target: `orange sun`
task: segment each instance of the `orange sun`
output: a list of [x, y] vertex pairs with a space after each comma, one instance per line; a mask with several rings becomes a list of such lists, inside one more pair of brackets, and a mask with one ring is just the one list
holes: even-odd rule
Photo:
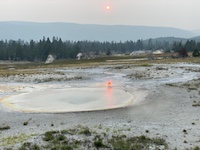
[[110, 10], [110, 6], [108, 4], [106, 7], [106, 10]]

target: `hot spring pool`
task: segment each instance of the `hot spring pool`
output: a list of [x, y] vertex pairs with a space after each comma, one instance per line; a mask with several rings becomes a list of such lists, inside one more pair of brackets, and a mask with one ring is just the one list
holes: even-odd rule
[[60, 112], [70, 112], [89, 111], [102, 110], [111, 109], [129, 106], [133, 103], [133, 95], [125, 91], [119, 89], [115, 89], [110, 87], [108, 87], [103, 88], [77, 88], [55, 89], [49, 89], [37, 91], [15, 95], [5, 98], [1, 101], [4, 105], [16, 111], [29, 112], [59, 113]]

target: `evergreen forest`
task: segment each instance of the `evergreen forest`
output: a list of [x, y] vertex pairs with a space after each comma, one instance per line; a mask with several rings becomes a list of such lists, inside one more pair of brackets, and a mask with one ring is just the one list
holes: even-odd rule
[[120, 42], [110, 42], [88, 41], [64, 41], [60, 38], [53, 37], [52, 39], [43, 37], [43, 39], [36, 41], [30, 40], [29, 42], [21, 40], [16, 41], [12, 40], [0, 40], [0, 60], [24, 61], [45, 61], [48, 55], [50, 54], [54, 56], [58, 59], [75, 59], [77, 54], [81, 52], [86, 56], [91, 56], [91, 55], [95, 56], [117, 54], [129, 54], [134, 51], [141, 50], [153, 50], [151, 51], [162, 49], [166, 52], [172, 51], [177, 52], [182, 48], [184, 48], [188, 51], [196, 51], [194, 50], [200, 51], [200, 43], [193, 40], [189, 40], [186, 42], [176, 42], [160, 41], [156, 41], [151, 39], [143, 41], [143, 40], [132, 41]]

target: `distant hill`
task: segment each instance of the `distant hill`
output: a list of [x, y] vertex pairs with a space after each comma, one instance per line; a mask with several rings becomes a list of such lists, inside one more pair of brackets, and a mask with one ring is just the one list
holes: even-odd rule
[[[160, 43], [165, 42], [169, 42], [167, 43], [171, 44], [175, 42], [179, 42], [186, 43], [188, 39], [189, 40], [190, 39], [184, 38], [170, 37], [161, 37], [159, 38], [153, 38], [155, 39], [149, 38], [151, 39], [153, 44], [155, 44], [157, 42], [162, 42]], [[147, 44], [149, 40], [150, 39], [146, 39], [147, 40], [143, 40], [145, 41], [143, 42]]]
[[[183, 44], [187, 42], [189, 40], [193, 40], [197, 42], [200, 42], [200, 36], [195, 36], [197, 37], [188, 38], [184, 38], [170, 37], [163, 37], [152, 39], [152, 42], [155, 43], [156, 41], [159, 42], [165, 42], [166, 41], [170, 44], [174, 43], [175, 42], [182, 42]], [[145, 40], [144, 41], [148, 42], [149, 39]]]
[[188, 40], [195, 40], [196, 42], [200, 42], [200, 36], [196, 36], [196, 37], [191, 38]]
[[86, 24], [64, 23], [44, 23], [22, 22], [0, 22], [0, 40], [6, 40], [4, 39], [11, 40], [9, 39], [17, 40], [19, 39], [27, 41], [32, 40], [30, 39], [37, 40], [41, 39], [44, 37], [48, 37], [52, 38], [53, 36], [61, 38], [63, 40], [67, 40], [76, 41], [80, 40], [101, 41], [114, 41], [118, 42], [121, 41], [123, 42], [129, 40], [135, 41], [139, 39], [143, 39], [143, 40], [151, 38], [166, 37], [170, 37], [191, 38], [197, 36], [194, 32], [175, 28], [161, 27], [139, 26], [114, 25], [98, 25]]
[[196, 29], [198, 30], [191, 30], [190, 32], [196, 35], [200, 35], [200, 29]]

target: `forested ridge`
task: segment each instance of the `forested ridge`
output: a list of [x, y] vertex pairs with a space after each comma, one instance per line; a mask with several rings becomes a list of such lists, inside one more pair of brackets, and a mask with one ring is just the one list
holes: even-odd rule
[[121, 42], [110, 42], [88, 41], [64, 41], [60, 38], [53, 37], [52, 39], [44, 37], [42, 40], [36, 41], [30, 40], [29, 42], [20, 40], [16, 41], [12, 40], [0, 40], [0, 60], [26, 61], [42, 61], [46, 60], [47, 56], [50, 54], [54, 55], [58, 59], [74, 59], [79, 52], [81, 52], [85, 55], [89, 56], [92, 55], [109, 54], [113, 54], [117, 53], [121, 54], [130, 53], [133, 51], [142, 50], [155, 50], [162, 49], [165, 51], [170, 51], [172, 50], [176, 52], [183, 48], [187, 49], [187, 51], [193, 51], [197, 49], [200, 50], [200, 43], [193, 40], [188, 40], [186, 43], [180, 42], [156, 41], [151, 39], [145, 41], [141, 40], [137, 40], [136, 42], [131, 41]]

